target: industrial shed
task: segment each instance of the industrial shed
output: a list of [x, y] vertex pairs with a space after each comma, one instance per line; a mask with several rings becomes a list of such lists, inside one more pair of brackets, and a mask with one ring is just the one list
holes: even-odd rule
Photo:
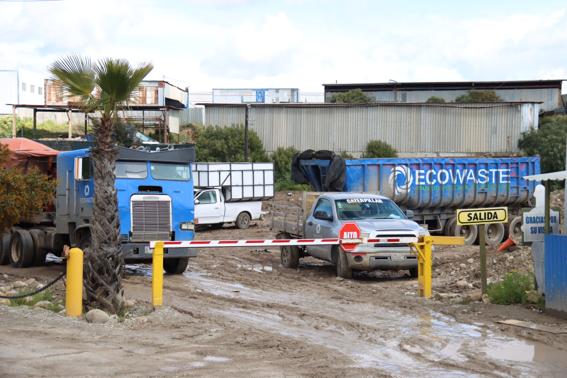
[[268, 152], [274, 151], [279, 147], [294, 147], [299, 150], [312, 149], [327, 149], [359, 155], [363, 152], [368, 141], [376, 139], [382, 140], [394, 146], [402, 157], [421, 156], [460, 156], [484, 154], [502, 155], [518, 153], [517, 142], [523, 132], [538, 126], [539, 103], [514, 102], [509, 103], [461, 104], [388, 103], [361, 105], [339, 104], [205, 104], [205, 124], [223, 126], [245, 125], [248, 112], [248, 126], [258, 134]]
[[454, 102], [457, 97], [467, 94], [469, 90], [488, 91], [493, 91], [506, 102], [542, 102], [540, 110], [544, 112], [553, 111], [565, 108], [561, 93], [563, 80], [524, 80], [522, 81], [473, 81], [451, 82], [402, 82], [374, 83], [334, 84], [323, 84], [325, 102], [330, 102], [333, 95], [360, 88], [364, 93], [378, 102], [399, 102], [404, 103], [425, 102], [432, 96], [443, 98], [447, 102]]

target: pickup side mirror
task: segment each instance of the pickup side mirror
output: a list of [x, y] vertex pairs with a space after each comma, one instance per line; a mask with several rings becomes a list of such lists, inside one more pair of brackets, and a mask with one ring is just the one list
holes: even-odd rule
[[413, 220], [414, 216], [414, 211], [412, 210], [407, 209], [405, 212], [408, 219]]
[[194, 202], [195, 206], [196, 205], [200, 203], [200, 200], [199, 199], [195, 199]]
[[329, 221], [332, 221], [333, 219], [332, 215], [324, 211], [319, 210], [321, 211], [317, 211], [314, 213], [314, 217], [317, 219]]

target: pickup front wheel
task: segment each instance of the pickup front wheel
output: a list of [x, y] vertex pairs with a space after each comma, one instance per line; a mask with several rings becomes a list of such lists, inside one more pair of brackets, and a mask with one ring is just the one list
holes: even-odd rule
[[290, 268], [294, 269], [298, 267], [299, 263], [299, 248], [295, 246], [280, 246], [281, 254], [281, 261], [282, 265], [286, 268]]
[[337, 276], [346, 279], [351, 279], [352, 277], [352, 269], [349, 267], [347, 257], [345, 253], [345, 252], [340, 249], [339, 248], [336, 264], [336, 272]]

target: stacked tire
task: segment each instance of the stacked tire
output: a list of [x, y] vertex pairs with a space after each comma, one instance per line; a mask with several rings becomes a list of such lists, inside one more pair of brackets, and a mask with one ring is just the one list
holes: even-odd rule
[[11, 264], [13, 267], [22, 268], [41, 265], [45, 264], [45, 252], [42, 247], [41, 239], [43, 232], [39, 230], [31, 230], [16, 228], [1, 235], [0, 240], [0, 265]]

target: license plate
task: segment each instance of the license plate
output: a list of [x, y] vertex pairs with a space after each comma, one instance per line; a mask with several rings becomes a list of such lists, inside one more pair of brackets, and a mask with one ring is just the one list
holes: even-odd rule
[[391, 260], [397, 260], [395, 261], [404, 260], [404, 256], [402, 255], [396, 254], [392, 254], [391, 256]]

